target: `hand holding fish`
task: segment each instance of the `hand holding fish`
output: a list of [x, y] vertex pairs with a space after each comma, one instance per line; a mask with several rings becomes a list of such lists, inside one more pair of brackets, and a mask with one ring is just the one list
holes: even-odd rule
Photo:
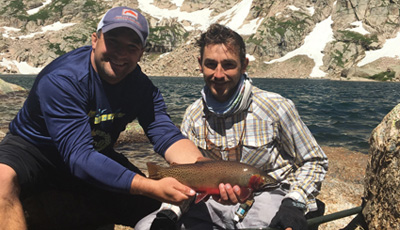
[[189, 187], [184, 185], [174, 178], [170, 177], [163, 178], [159, 180], [154, 180], [146, 178], [140, 175], [136, 175], [132, 181], [131, 188], [131, 194], [138, 194], [147, 196], [158, 200], [162, 202], [165, 202], [177, 205], [195, 195], [197, 193]]
[[[155, 179], [159, 179], [171, 177], [175, 178], [183, 184], [188, 186], [197, 192], [196, 200], [196, 204], [210, 195], [220, 195], [219, 202], [229, 204], [246, 200], [254, 192], [275, 188], [280, 185], [276, 180], [263, 171], [252, 166], [238, 162], [226, 161], [199, 161], [194, 164], [174, 164], [167, 168], [161, 167], [151, 163], [147, 163], [150, 178]], [[231, 185], [235, 185], [232, 189]]]
[[220, 194], [218, 195], [213, 195], [213, 200], [225, 205], [235, 205], [235, 204], [244, 202], [247, 199], [243, 199], [243, 197], [241, 195], [241, 188], [237, 185], [232, 186], [231, 184], [226, 184], [221, 183], [219, 186]]

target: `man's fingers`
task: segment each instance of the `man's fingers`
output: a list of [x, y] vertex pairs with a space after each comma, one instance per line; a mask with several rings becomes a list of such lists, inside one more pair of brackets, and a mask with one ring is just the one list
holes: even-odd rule
[[225, 185], [221, 183], [220, 185], [219, 183], [220, 196], [220, 200], [223, 201], [227, 201], [229, 199], [227, 194], [226, 192]]
[[233, 188], [233, 193], [234, 191], [235, 196], [240, 203], [244, 202], [246, 200], [242, 200], [241, 198], [241, 194], [242, 194], [241, 190], [239, 186], [235, 185]]
[[196, 192], [192, 189], [190, 187], [184, 186], [184, 187], [180, 189], [176, 189], [179, 191], [188, 196], [192, 196], [196, 195]]
[[233, 188], [233, 190], [236, 196], [239, 197], [241, 194], [241, 190], [239, 186], [235, 185]]
[[237, 186], [232, 187], [230, 184], [222, 184], [222, 182], [219, 186], [220, 193], [220, 197], [217, 201], [223, 204], [231, 205], [236, 204], [239, 202], [238, 195], [240, 195], [240, 188]]
[[226, 184], [225, 187], [226, 192], [228, 197], [228, 201], [229, 200], [231, 204], [235, 204], [239, 202], [238, 198], [235, 193], [234, 190], [230, 184]]
[[167, 177], [160, 180], [157, 180], [157, 183], [159, 183], [159, 189], [157, 190], [160, 198], [161, 198], [161, 201], [178, 205], [183, 201], [187, 200], [191, 197], [195, 196], [196, 192], [188, 186], [184, 185], [178, 181], [174, 178], [170, 177]]
[[174, 189], [178, 191], [187, 196], [192, 196], [196, 195], [196, 192], [194, 190], [187, 186], [182, 184], [178, 181], [176, 181], [176, 182], [173, 186]]

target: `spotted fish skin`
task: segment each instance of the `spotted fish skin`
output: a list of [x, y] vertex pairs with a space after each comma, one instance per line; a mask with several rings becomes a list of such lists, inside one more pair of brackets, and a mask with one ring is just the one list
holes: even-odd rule
[[279, 184], [276, 180], [263, 171], [250, 165], [238, 162], [230, 161], [224, 161], [199, 161], [193, 164], [174, 164], [169, 167], [162, 167], [151, 163], [147, 163], [149, 175], [150, 178], [155, 179], [159, 179], [167, 177], [172, 177], [184, 184], [190, 187], [199, 193], [204, 193], [208, 195], [219, 194], [218, 186], [222, 183], [226, 184], [237, 185], [243, 189], [248, 189], [252, 192], [258, 191], [267, 185], [273, 186]]

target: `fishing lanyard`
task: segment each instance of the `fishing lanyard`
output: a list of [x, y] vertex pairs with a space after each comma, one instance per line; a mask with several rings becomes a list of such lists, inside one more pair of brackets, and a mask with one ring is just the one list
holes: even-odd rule
[[238, 144], [236, 146], [229, 148], [227, 147], [223, 148], [220, 146], [215, 145], [215, 144], [208, 139], [208, 132], [207, 121], [209, 117], [210, 116], [205, 116], [204, 127], [204, 132], [206, 144], [206, 148], [207, 152], [208, 153], [210, 158], [214, 159], [219, 160], [223, 159], [222, 152], [227, 152], [228, 154], [227, 155], [228, 161], [240, 161], [241, 159], [242, 152], [243, 146], [243, 139], [245, 131], [246, 125], [246, 120], [244, 117], [243, 126], [243, 127]]

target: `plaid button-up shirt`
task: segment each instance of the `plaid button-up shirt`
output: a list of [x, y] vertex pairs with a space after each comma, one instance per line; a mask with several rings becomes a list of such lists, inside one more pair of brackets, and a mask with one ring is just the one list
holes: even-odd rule
[[[241, 162], [255, 166], [266, 171], [279, 181], [290, 184], [290, 192], [285, 196], [307, 204], [310, 210], [316, 210], [315, 197], [318, 193], [328, 168], [328, 160], [325, 154], [301, 119], [292, 101], [272, 92], [268, 92], [252, 86], [252, 102], [247, 110], [225, 117], [217, 117], [205, 109], [201, 98], [188, 107], [185, 113], [181, 127], [182, 133], [195, 143], [206, 157], [216, 158], [215, 150], [219, 150], [219, 157], [228, 161], [228, 153], [223, 149], [230, 149], [242, 144], [241, 152], [239, 156]], [[207, 148], [206, 138], [218, 147], [214, 149]]]

